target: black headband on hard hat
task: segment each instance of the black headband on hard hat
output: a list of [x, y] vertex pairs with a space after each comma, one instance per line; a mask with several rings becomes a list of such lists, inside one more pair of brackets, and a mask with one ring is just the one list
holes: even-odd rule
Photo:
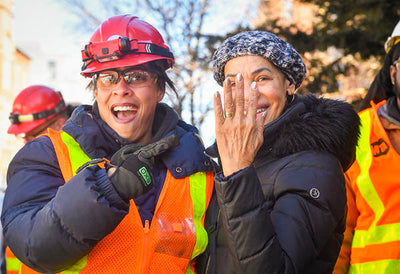
[[66, 106], [61, 94], [60, 93], [61, 99], [57, 106], [54, 108], [50, 110], [43, 111], [31, 114], [21, 115], [17, 113], [10, 113], [9, 119], [12, 124], [18, 124], [22, 122], [25, 122], [37, 120], [41, 119], [46, 118], [53, 114], [56, 114], [62, 111]]
[[86, 69], [94, 60], [100, 63], [112, 61], [121, 59], [123, 55], [135, 53], [140, 54], [150, 54], [157, 55], [169, 58], [174, 58], [173, 54], [167, 49], [156, 44], [151, 43], [139, 42], [135, 39], [131, 40], [127, 37], [119, 37], [118, 39], [114, 39], [109, 41], [96, 43], [88, 43], [85, 47], [81, 52], [82, 56], [82, 60], [84, 63], [82, 67], [82, 71]]

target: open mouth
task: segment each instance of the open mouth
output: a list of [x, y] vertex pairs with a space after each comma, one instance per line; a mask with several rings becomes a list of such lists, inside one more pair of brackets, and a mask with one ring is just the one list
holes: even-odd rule
[[112, 107], [112, 112], [115, 117], [120, 120], [128, 120], [132, 119], [136, 116], [138, 109], [138, 107], [134, 105], [120, 105]]
[[266, 114], [266, 110], [267, 112], [268, 107], [260, 107], [262, 108], [258, 108], [256, 113], [257, 117], [261, 116], [265, 116]]
[[268, 109], [264, 107], [265, 108], [261, 108], [257, 109], [257, 112], [256, 113], [258, 114], [266, 111]]

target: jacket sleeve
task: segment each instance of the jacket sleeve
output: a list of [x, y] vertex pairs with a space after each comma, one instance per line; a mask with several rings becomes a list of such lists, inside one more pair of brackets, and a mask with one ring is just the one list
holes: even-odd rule
[[46, 273], [64, 270], [88, 253], [98, 242], [115, 228], [128, 212], [128, 206], [119, 196], [113, 188], [105, 171], [96, 166], [90, 166], [65, 183], [61, 174], [53, 145], [47, 137], [40, 137], [22, 147], [10, 163], [7, 176], [7, 187], [1, 216], [6, 243], [17, 257], [25, 264], [37, 271]]
[[333, 271], [334, 274], [343, 274], [348, 273], [349, 268], [350, 264], [351, 250], [352, 242], [354, 234], [354, 231], [358, 217], [360, 214], [356, 206], [356, 202], [354, 190], [356, 186], [356, 179], [359, 173], [359, 167], [356, 161], [349, 170], [345, 174], [346, 183], [347, 203], [346, 229], [344, 233], [344, 238], [342, 246], [340, 251], [339, 256]]
[[[345, 202], [345, 190], [343, 174], [340, 165], [335, 158], [330, 155], [318, 158], [312, 157], [291, 162], [281, 166], [278, 171], [271, 173], [266, 167], [263, 172], [257, 172], [253, 165], [230, 176], [224, 180], [217, 176], [216, 187], [217, 197], [221, 212], [225, 235], [234, 261], [237, 273], [301, 273], [315, 261], [318, 253], [332, 243], [332, 237], [340, 222], [344, 218]], [[335, 260], [339, 251], [340, 243], [334, 243], [338, 250], [333, 250]], [[331, 261], [331, 270], [335, 262]]]

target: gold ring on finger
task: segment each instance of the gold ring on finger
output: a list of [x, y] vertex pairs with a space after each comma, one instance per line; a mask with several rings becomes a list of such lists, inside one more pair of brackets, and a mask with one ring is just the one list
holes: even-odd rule
[[225, 117], [227, 118], [229, 118], [233, 117], [233, 113], [231, 112], [225, 112]]

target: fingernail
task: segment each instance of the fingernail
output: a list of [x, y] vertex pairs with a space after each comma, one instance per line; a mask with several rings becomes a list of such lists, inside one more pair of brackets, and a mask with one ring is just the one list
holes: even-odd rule
[[239, 72], [236, 76], [236, 79], [239, 83], [242, 79], [242, 74], [240, 73]]
[[220, 97], [220, 94], [217, 90], [214, 94], [215, 97], [218, 98]]
[[257, 84], [254, 80], [251, 85], [251, 87], [253, 90], [257, 88]]

